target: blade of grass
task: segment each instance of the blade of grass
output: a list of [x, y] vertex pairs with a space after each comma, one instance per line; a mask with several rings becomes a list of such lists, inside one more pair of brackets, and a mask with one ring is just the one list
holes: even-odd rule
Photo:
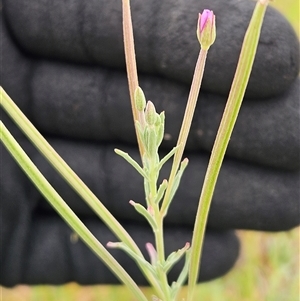
[[[22, 112], [4, 90], [1, 86], [0, 89], [0, 104], [18, 126], [49, 162], [78, 194], [94, 211], [100, 218], [112, 231], [119, 239], [132, 249], [132, 251], [142, 257], [144, 256], [134, 241], [128, 233], [93, 193], [58, 154], [38, 131]], [[156, 279], [145, 269], [141, 266], [141, 270], [154, 287], [160, 292], [160, 287]]]
[[58, 154], [38, 131], [17, 106], [4, 90], [1, 86], [0, 88], [1, 105], [8, 114], [31, 141], [50, 163], [62, 176], [70, 185], [97, 214], [110, 229], [115, 233], [117, 237], [128, 245], [136, 253], [141, 254], [139, 249], [133, 240], [122, 226], [106, 208], [101, 202], [84, 183]]
[[218, 176], [223, 160], [241, 105], [248, 82], [252, 68], [258, 44], [262, 24], [267, 5], [269, 0], [259, 0], [256, 5], [244, 39], [237, 68], [228, 99], [220, 125], [215, 141], [209, 162], [200, 198], [193, 232], [191, 256], [189, 276], [188, 293], [188, 301], [192, 301], [194, 288], [196, 284], [198, 276], [202, 249], [207, 219], [211, 201]]
[[94, 252], [99, 257], [100, 257], [111, 270], [132, 292], [135, 297], [142, 301], [147, 301], [147, 299], [139, 288], [129, 275], [107, 250], [105, 248], [94, 236], [65, 202], [50, 184], [30, 159], [2, 122], [0, 120], [0, 140], [3, 141], [4, 145], [27, 175], [43, 195], [66, 222], [79, 236]]

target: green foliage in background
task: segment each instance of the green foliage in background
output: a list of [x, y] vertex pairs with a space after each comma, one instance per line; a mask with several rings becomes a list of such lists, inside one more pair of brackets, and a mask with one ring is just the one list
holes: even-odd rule
[[[198, 285], [196, 293], [196, 300], [211, 301], [295, 301], [299, 300], [299, 234], [300, 227], [288, 232], [274, 233], [263, 233], [251, 231], [239, 231], [238, 234], [241, 238], [242, 246], [241, 255], [237, 263], [235, 268], [224, 277], [219, 279]], [[0, 301], [67, 301], [134, 301], [130, 292], [125, 286], [87, 286], [83, 287], [73, 283], [62, 286], [36, 286], [32, 288], [25, 286], [19, 286], [13, 289], [2, 288]], [[141, 289], [150, 297], [153, 292], [148, 288]]]
[[300, 15], [300, 1], [298, 0], [275, 0], [274, 2], [270, 2], [270, 6], [273, 6], [284, 14], [293, 26], [299, 38], [300, 34], [300, 25], [299, 21]]

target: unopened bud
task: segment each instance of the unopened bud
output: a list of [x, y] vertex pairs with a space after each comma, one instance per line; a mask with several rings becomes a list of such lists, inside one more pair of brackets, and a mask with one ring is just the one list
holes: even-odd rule
[[141, 112], [142, 111], [145, 109], [146, 105], [146, 99], [142, 89], [139, 87], [137, 87], [134, 94], [135, 103], [137, 110]]
[[145, 113], [145, 118], [148, 125], [154, 125], [156, 121], [157, 117], [155, 116], [157, 115], [154, 104], [150, 101], [148, 101], [146, 106]]
[[210, 49], [209, 48], [214, 42], [216, 38], [216, 33], [215, 16], [211, 10], [205, 9], [201, 15], [199, 12], [199, 16], [197, 26], [197, 36], [200, 43], [202, 49], [206, 50]]
[[148, 242], [147, 244], [146, 242], [146, 248], [148, 252], [150, 259], [151, 264], [154, 265], [156, 264], [157, 260], [157, 252], [152, 244], [153, 243]]

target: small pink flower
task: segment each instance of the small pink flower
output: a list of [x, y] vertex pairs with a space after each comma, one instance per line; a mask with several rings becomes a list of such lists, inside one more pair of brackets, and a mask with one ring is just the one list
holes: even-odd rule
[[199, 13], [199, 16], [197, 26], [197, 36], [202, 48], [207, 50], [214, 42], [216, 37], [216, 36], [215, 15], [214, 15], [213, 11], [206, 9], [205, 8], [202, 14]]

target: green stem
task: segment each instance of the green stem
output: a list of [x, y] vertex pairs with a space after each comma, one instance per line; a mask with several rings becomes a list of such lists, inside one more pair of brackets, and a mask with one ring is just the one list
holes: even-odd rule
[[182, 124], [177, 143], [178, 148], [174, 156], [172, 167], [170, 175], [168, 182], [169, 182], [162, 204], [161, 211], [162, 216], [165, 216], [167, 213], [167, 209], [171, 200], [171, 192], [174, 182], [176, 174], [181, 162], [182, 157], [188, 136], [192, 121], [194, 113], [198, 98], [200, 88], [203, 76], [205, 64], [206, 59], [208, 50], [201, 49], [199, 53], [198, 59], [196, 65], [193, 78], [189, 95], [185, 112]]
[[[122, 0], [123, 26], [124, 47], [128, 81], [131, 103], [136, 134], [140, 153], [142, 159], [145, 152], [143, 144], [138, 133], [138, 129], [136, 125], [136, 121], [139, 121], [142, 125], [144, 122], [144, 118], [143, 113], [138, 111], [135, 104], [134, 95], [135, 92], [138, 87], [138, 79], [136, 63], [134, 41], [132, 22], [130, 4], [130, 0]], [[164, 253], [163, 230], [162, 220], [159, 213], [158, 206], [159, 205], [153, 204], [154, 208], [153, 209], [157, 211], [155, 214], [157, 226], [159, 227], [157, 231], [154, 232], [156, 242], [156, 246], [159, 258], [164, 263]], [[162, 300], [168, 291], [168, 284], [166, 274], [161, 275], [161, 279], [163, 288], [157, 283], [157, 279], [151, 279], [149, 274], [148, 278], [156, 290], [157, 294], [158, 294]], [[154, 191], [156, 193], [157, 188], [156, 185], [156, 179], [154, 183], [151, 178], [146, 185], [149, 184], [150, 198], [154, 199]], [[153, 200], [149, 200], [150, 204]], [[161, 222], [156, 219], [161, 219]]]
[[[156, 219], [157, 231], [154, 231], [156, 246], [157, 254], [158, 258], [158, 262], [162, 264], [165, 262], [165, 257], [164, 240], [163, 223], [163, 219], [160, 214], [159, 211], [158, 204], [155, 204], [156, 210], [155, 215]], [[164, 293], [164, 297], [163, 301], [173, 301], [169, 298], [171, 298], [170, 293], [170, 288], [168, 282], [167, 276], [165, 272], [161, 267], [160, 265], [157, 266], [158, 272], [158, 274], [161, 286]]]
[[[94, 211], [101, 219], [113, 232], [119, 239], [123, 242], [135, 253], [139, 256], [143, 257], [142, 253], [134, 241], [127, 232], [121, 225], [94, 194], [57, 153], [46, 140], [31, 123], [2, 88], [0, 86], [0, 97], [1, 101], [0, 104], [25, 134], [39, 150], [50, 163], [82, 198]], [[152, 284], [159, 292], [159, 284], [149, 272], [141, 266], [141, 269]]]
[[0, 140], [3, 141], [4, 145], [27, 175], [43, 195], [66, 222], [79, 236], [93, 251], [97, 256], [101, 258], [116, 276], [132, 291], [133, 295], [141, 301], [147, 301], [146, 297], [132, 279], [122, 267], [105, 248], [93, 235], [54, 189], [26, 154], [18, 143], [6, 128], [2, 121], [0, 121]]
[[228, 99], [220, 125], [213, 148], [207, 170], [199, 202], [194, 228], [192, 243], [188, 290], [188, 301], [192, 300], [195, 286], [198, 278], [200, 258], [203, 244], [205, 230], [209, 209], [217, 179], [223, 160], [228, 143], [235, 124], [248, 82], [252, 68], [259, 39], [261, 27], [267, 4], [258, 1], [255, 8], [254, 12], [245, 36], [238, 64], [237, 68]]

